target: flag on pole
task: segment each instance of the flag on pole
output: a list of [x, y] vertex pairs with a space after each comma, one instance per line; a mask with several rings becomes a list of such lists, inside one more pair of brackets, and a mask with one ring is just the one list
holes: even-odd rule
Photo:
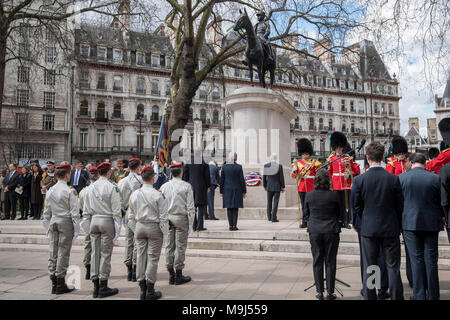
[[167, 115], [168, 99], [166, 99], [160, 128], [159, 133], [157, 145], [158, 147], [158, 162], [161, 167], [164, 167], [164, 164], [167, 163], [168, 157], [168, 147], [170, 140], [170, 138], [168, 132], [168, 120]]

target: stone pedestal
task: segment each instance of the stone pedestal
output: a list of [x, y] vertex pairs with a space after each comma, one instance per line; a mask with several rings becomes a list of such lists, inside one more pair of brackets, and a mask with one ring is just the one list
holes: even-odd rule
[[[225, 107], [231, 112], [231, 132], [230, 139], [233, 151], [237, 152], [237, 162], [243, 166], [244, 174], [254, 171], [261, 173], [264, 164], [270, 161], [270, 155], [275, 152], [278, 156], [278, 162], [283, 164], [286, 190], [280, 197], [279, 207], [293, 207], [298, 205], [298, 198], [295, 180], [290, 177], [290, 121], [296, 116], [297, 112], [293, 106], [278, 92], [260, 87], [245, 87], [236, 90], [225, 98]], [[266, 208], [266, 193], [262, 185], [254, 187], [247, 187], [247, 197], [244, 201], [245, 208]], [[221, 206], [221, 198], [217, 197], [218, 205]]]

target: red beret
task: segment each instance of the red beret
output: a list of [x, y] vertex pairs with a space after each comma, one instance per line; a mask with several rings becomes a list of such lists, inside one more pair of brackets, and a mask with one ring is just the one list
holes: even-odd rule
[[138, 162], [140, 165], [141, 161], [141, 160], [137, 158], [133, 158], [129, 159], [129, 162], [133, 162], [131, 161]]
[[88, 172], [96, 174], [98, 173], [98, 169], [95, 167], [92, 168], [88, 170], [90, 171]]
[[183, 166], [182, 163], [174, 163], [170, 165], [169, 168], [173, 168], [182, 167]]
[[97, 169], [104, 168], [111, 168], [111, 163], [109, 162], [102, 162], [101, 164], [97, 166]]
[[70, 165], [68, 164], [64, 164], [60, 165], [56, 168], [59, 169], [63, 169], [71, 171], [70, 170], [72, 169]]
[[147, 171], [149, 171], [154, 172], [154, 171], [153, 167], [152, 167], [148, 165], [146, 166], [141, 170], [141, 174]]
[[124, 166], [124, 163], [122, 162], [117, 162], [117, 166]]

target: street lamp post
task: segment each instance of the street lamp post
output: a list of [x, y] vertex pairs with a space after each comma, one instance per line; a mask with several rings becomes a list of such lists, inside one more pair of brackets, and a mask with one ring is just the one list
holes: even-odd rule
[[142, 122], [143, 114], [141, 113], [140, 112], [138, 116], [139, 118], [139, 134], [138, 145], [139, 159], [141, 159], [142, 147]]

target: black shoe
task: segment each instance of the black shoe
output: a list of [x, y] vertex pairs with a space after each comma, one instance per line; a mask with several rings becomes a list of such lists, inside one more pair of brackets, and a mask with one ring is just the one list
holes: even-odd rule
[[136, 273], [136, 265], [133, 265], [132, 270], [132, 277], [131, 281], [134, 282], [138, 281], [137, 280]]
[[157, 291], [154, 290], [154, 284], [148, 281], [147, 282], [146, 284], [147, 288], [145, 298], [145, 300], [156, 300], [160, 298], [161, 298], [162, 295], [161, 292]]
[[206, 231], [207, 229], [208, 228], [203, 228], [205, 227], [197, 229], [197, 231]]
[[131, 281], [132, 279], [132, 265], [127, 265], [127, 281]]
[[203, 218], [206, 220], [210, 220], [210, 218], [208, 217]]
[[140, 300], [145, 300], [146, 296], [147, 286], [147, 284], [145, 280], [141, 280], [140, 282], [139, 280], [140, 294]]
[[175, 272], [173, 268], [168, 268], [169, 274], [169, 285], [174, 285], [175, 283]]
[[229, 227], [229, 231], [234, 231], [234, 227]]
[[218, 218], [214, 217], [214, 218], [209, 219], [211, 220], [220, 220]]
[[364, 296], [364, 292], [362, 288], [360, 291], [360, 295], [363, 296]]
[[91, 265], [89, 264], [88, 264], [85, 266], [86, 270], [85, 279], [88, 280], [90, 280], [90, 269]]
[[378, 295], [378, 300], [385, 300], [389, 298], [390, 298], [390, 297], [389, 293], [385, 292], [379, 292]]
[[326, 298], [326, 300], [336, 300], [336, 295], [334, 294], [328, 294]]
[[102, 298], [118, 294], [119, 290], [116, 288], [109, 288], [107, 285], [108, 280], [100, 280], [99, 288], [98, 293], [98, 297], [101, 298]]
[[324, 297], [322, 293], [317, 293], [319, 294], [316, 294], [315, 298], [316, 296], [316, 299], [320, 300], [324, 300]]
[[65, 282], [65, 278], [58, 278], [56, 279], [57, 283], [56, 290], [56, 294], [63, 294], [68, 293], [74, 290], [75, 288], [71, 286], [69, 288]]
[[302, 222], [299, 227], [299, 228], [303, 228], [301, 229], [306, 228], [307, 228], [307, 224], [304, 222]]
[[93, 296], [93, 298], [98, 298], [99, 290], [99, 280], [98, 278], [94, 280], [92, 280], [92, 281], [94, 285]]
[[271, 221], [273, 222], [279, 222], [279, 220], [278, 219], [274, 219], [274, 220]]
[[183, 276], [182, 274], [182, 270], [176, 270], [175, 283], [176, 285], [180, 285], [188, 282], [191, 281], [191, 277], [187, 276]]
[[51, 292], [52, 294], [56, 294], [57, 280], [55, 275], [54, 275], [50, 276], [50, 278], [52, 283], [52, 287]]
[[16, 220], [25, 220], [23, 219], [25, 218], [21, 217]]
[[235, 225], [234, 227], [234, 231], [238, 231], [239, 230]]

